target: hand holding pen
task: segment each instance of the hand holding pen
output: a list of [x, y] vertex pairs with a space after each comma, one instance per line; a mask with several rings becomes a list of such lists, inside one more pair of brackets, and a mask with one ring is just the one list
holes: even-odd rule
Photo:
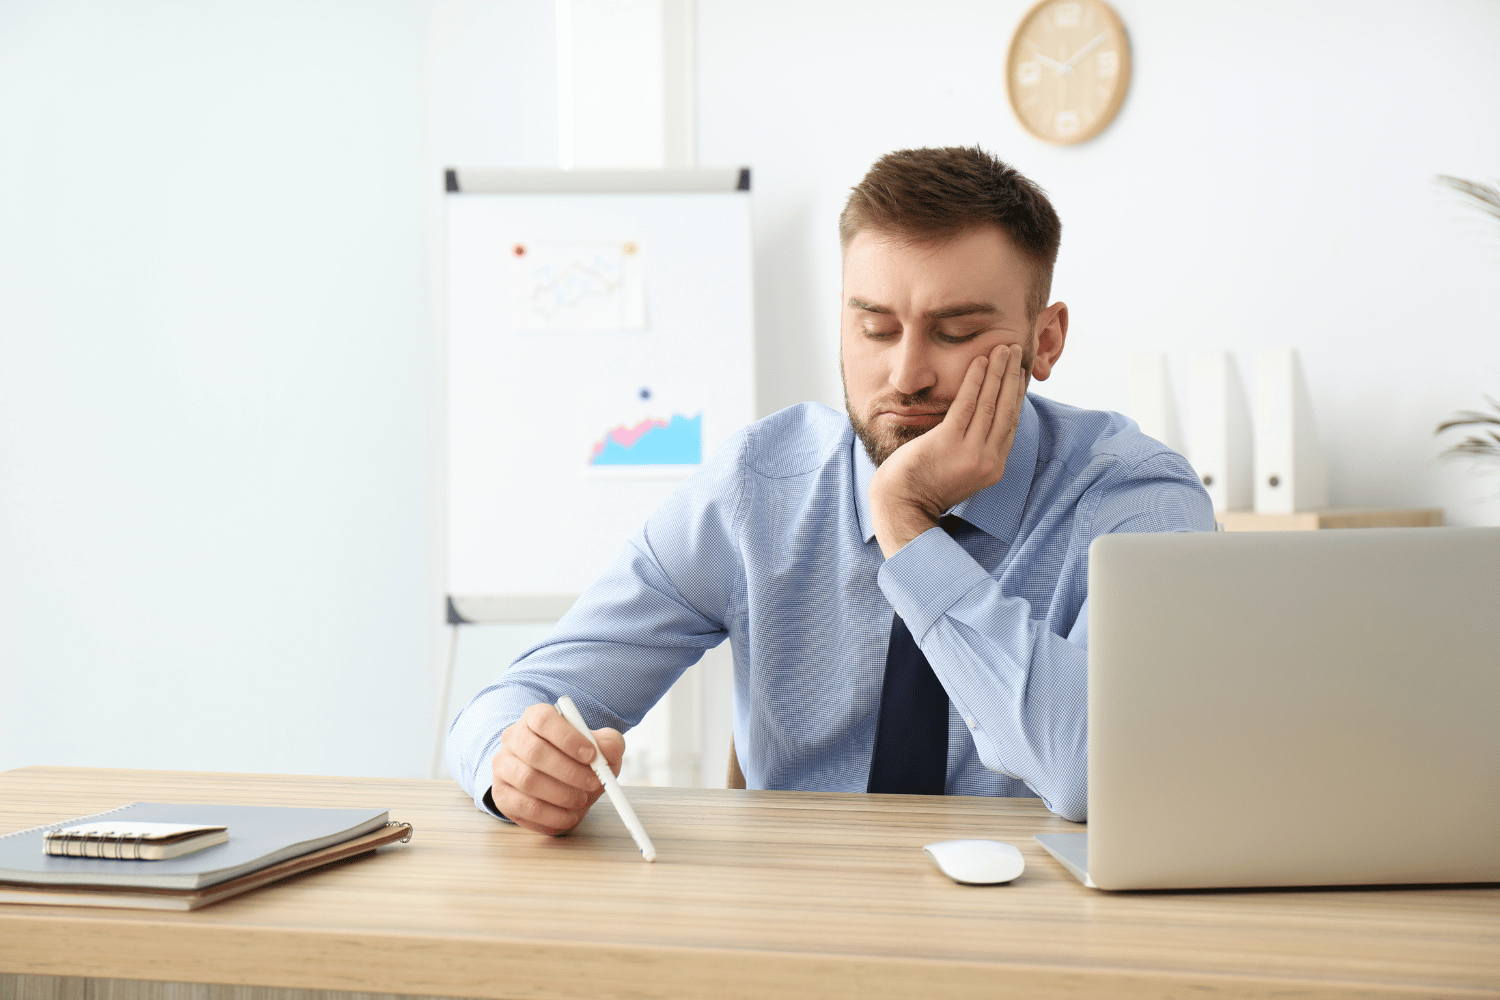
[[519, 721], [504, 730], [501, 749], [492, 758], [492, 797], [496, 807], [504, 816], [527, 830], [556, 836], [574, 829], [605, 789], [591, 766], [601, 752], [611, 774], [619, 772], [625, 748], [624, 736], [612, 727], [593, 731], [594, 742], [574, 728], [552, 704], [541, 703], [530, 706]]

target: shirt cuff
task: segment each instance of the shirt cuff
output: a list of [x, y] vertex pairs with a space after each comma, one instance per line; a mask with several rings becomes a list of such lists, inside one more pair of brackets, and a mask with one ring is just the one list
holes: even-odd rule
[[982, 583], [989, 582], [992, 578], [955, 540], [939, 527], [933, 527], [912, 540], [884, 563], [877, 574], [878, 585], [919, 644], [926, 633], [959, 599]]
[[474, 784], [474, 800], [477, 807], [508, 823], [514, 823], [499, 811], [492, 797], [492, 784], [493, 780], [492, 765], [493, 758], [500, 748], [501, 736], [497, 735], [486, 747], [480, 758], [485, 762], [475, 775]]

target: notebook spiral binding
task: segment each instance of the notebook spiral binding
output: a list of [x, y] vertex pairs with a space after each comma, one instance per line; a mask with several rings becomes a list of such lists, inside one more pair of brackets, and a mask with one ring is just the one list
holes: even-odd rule
[[[47, 837], [46, 852], [49, 856], [126, 860], [148, 860], [142, 857], [141, 848], [146, 834], [138, 834], [133, 838], [124, 838], [107, 834], [101, 831], [92, 831], [81, 834], [65, 832], [62, 837]], [[114, 850], [112, 854], [105, 852], [105, 845], [113, 846]], [[75, 844], [79, 845], [79, 853], [73, 853], [71, 847]], [[97, 845], [97, 850], [93, 853], [88, 852], [91, 844]], [[126, 854], [126, 847], [134, 848], [132, 853]], [[53, 845], [60, 845], [61, 850], [53, 850]]]
[[398, 843], [405, 844], [410, 842], [414, 831], [411, 823], [391, 821], [386, 823], [384, 827], [404, 827], [407, 833]]

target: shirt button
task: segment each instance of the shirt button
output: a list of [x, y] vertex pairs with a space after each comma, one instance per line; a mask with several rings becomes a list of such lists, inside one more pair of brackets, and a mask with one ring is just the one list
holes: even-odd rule
[[977, 728], [977, 724], [975, 720], [971, 717], [966, 717], [965, 721], [968, 727], [972, 729]]

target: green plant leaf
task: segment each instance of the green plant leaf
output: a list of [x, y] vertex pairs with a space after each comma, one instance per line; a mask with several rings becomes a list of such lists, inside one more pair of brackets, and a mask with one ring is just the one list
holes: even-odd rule
[[[1500, 435], [1491, 430], [1487, 436], [1471, 435], [1444, 450], [1439, 457], [1444, 458], [1465, 457], [1500, 461]], [[1480, 411], [1459, 411], [1454, 417], [1440, 424], [1434, 433], [1438, 434], [1455, 427], [1466, 426], [1500, 426], [1500, 403], [1485, 394], [1484, 399], [1498, 412], [1494, 414]]]

